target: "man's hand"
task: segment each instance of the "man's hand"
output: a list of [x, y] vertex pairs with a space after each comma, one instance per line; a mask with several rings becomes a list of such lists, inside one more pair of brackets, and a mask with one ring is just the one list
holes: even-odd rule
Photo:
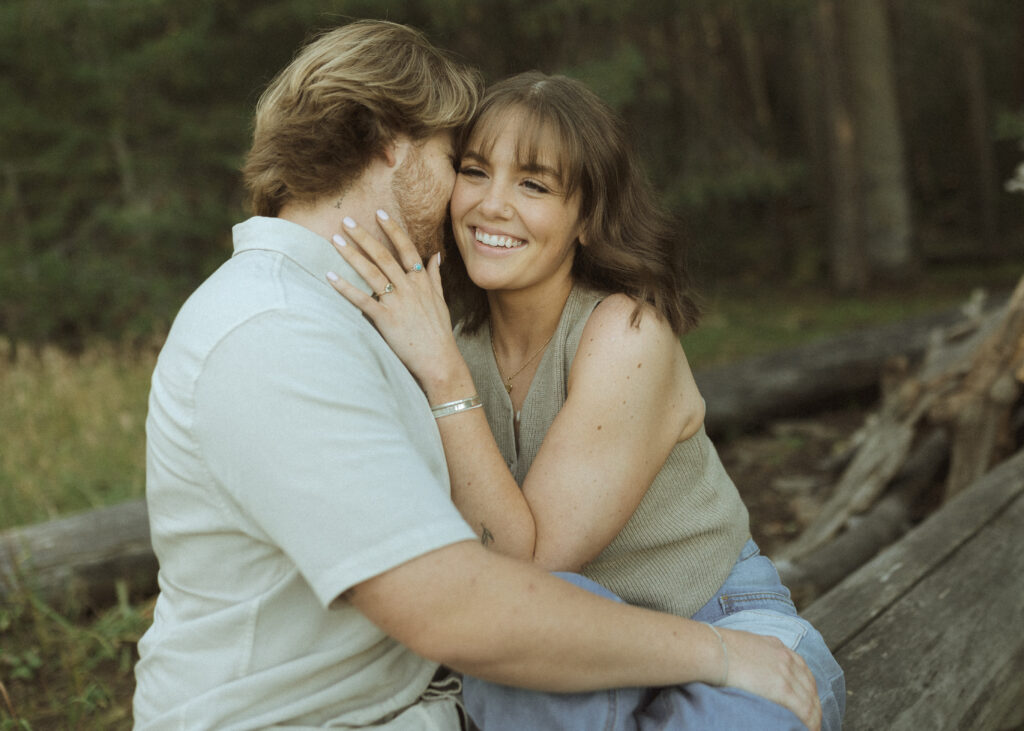
[[724, 684], [742, 689], [770, 700], [790, 710], [812, 731], [820, 731], [822, 714], [815, 680], [804, 660], [775, 637], [766, 637], [742, 631], [717, 628], [726, 646], [729, 660], [727, 677]]

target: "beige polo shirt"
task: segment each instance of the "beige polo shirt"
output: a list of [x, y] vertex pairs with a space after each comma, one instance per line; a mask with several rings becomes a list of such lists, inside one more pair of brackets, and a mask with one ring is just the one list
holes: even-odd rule
[[235, 254], [188, 299], [174, 323], [153, 375], [147, 424], [147, 493], [154, 548], [160, 563], [160, 590], [152, 627], [141, 640], [134, 710], [137, 729], [234, 729], [380, 726], [389, 729], [457, 729], [453, 701], [419, 701], [437, 668], [385, 635], [338, 595], [351, 586], [441, 546], [476, 537], [452, 504], [441, 442], [422, 390], [366, 319], [324, 281], [329, 269], [369, 290], [323, 238], [285, 220], [256, 217], [234, 227]]

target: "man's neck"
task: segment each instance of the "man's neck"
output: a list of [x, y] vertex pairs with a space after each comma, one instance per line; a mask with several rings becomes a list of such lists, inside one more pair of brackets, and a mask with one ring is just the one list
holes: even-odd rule
[[296, 202], [285, 203], [277, 217], [300, 225], [328, 240], [338, 233], [344, 234], [343, 218], [353, 218], [358, 224], [390, 248], [390, 242], [378, 224], [376, 211], [382, 208], [386, 209], [393, 204], [393, 197], [386, 182], [391, 179], [385, 174], [383, 179], [378, 175], [382, 172], [371, 163], [370, 169], [344, 192], [325, 196], [310, 205]]

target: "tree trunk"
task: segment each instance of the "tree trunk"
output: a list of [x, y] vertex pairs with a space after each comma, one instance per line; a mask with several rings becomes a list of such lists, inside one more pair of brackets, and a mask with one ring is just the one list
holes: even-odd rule
[[835, 0], [817, 0], [815, 22], [823, 111], [826, 121], [826, 143], [830, 182], [828, 213], [831, 274], [833, 283], [838, 291], [846, 293], [863, 291], [869, 282], [864, 253], [861, 245], [860, 224], [861, 197], [857, 172], [855, 128], [848, 101], [843, 78]]
[[750, 105], [753, 109], [761, 143], [766, 145], [770, 152], [774, 155], [776, 151], [774, 138], [772, 114], [762, 52], [760, 47], [759, 38], [749, 15], [748, 4], [741, 2], [734, 2], [733, 10], [740, 43], [744, 73], [748, 91]]
[[896, 278], [914, 267], [911, 247], [912, 229], [902, 130], [897, 100], [890, 28], [884, 0], [859, 0], [839, 3], [840, 23], [851, 91], [851, 103], [856, 129], [856, 154], [862, 205], [860, 212], [861, 234], [870, 272]]
[[979, 45], [979, 29], [971, 16], [967, 0], [954, 0], [951, 9], [952, 25], [960, 56], [963, 62], [963, 82], [966, 95], [969, 131], [967, 138], [974, 149], [971, 156], [975, 161], [975, 186], [978, 209], [978, 231], [985, 251], [990, 254], [998, 253], [997, 233], [998, 225], [998, 175], [994, 158], [990, 128], [989, 99], [982, 54]]

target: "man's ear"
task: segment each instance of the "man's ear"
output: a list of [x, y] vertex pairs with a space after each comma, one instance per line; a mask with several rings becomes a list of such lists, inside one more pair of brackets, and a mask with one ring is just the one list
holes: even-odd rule
[[407, 137], [403, 136], [397, 136], [387, 143], [384, 147], [382, 154], [388, 167], [395, 167], [401, 164], [408, 153], [411, 143]]

